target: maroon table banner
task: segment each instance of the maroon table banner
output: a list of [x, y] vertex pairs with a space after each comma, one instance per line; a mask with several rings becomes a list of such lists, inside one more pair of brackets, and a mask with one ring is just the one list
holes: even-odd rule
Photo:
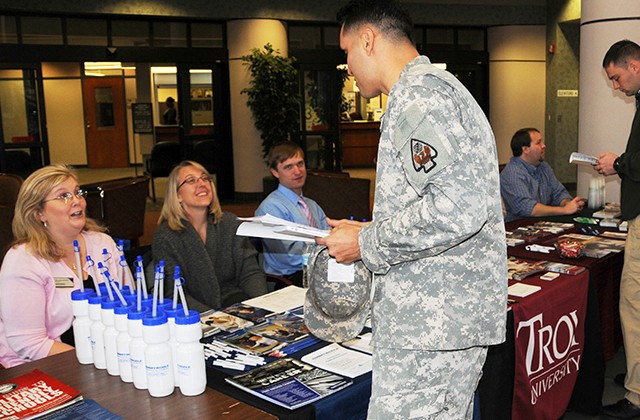
[[551, 282], [545, 282], [537, 276], [525, 280], [526, 283], [538, 285], [543, 288], [512, 306], [514, 319], [515, 353], [515, 373], [512, 418], [531, 420], [560, 418], [566, 410], [576, 381], [584, 345], [584, 321], [586, 313], [588, 282], [588, 275], [586, 271], [575, 276], [563, 275]]

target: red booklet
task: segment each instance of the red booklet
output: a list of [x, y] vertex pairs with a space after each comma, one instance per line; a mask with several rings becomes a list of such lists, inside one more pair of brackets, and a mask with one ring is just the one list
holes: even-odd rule
[[36, 369], [29, 373], [22, 375], [0, 384], [0, 419], [26, 419], [61, 409], [82, 399], [79, 391]]

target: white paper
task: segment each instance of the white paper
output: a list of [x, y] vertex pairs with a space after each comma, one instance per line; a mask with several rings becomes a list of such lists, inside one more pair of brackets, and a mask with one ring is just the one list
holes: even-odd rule
[[525, 297], [536, 292], [542, 288], [539, 286], [522, 283], [516, 283], [508, 287], [508, 295], [518, 297]]
[[275, 231], [273, 226], [264, 225], [260, 223], [252, 222], [244, 222], [239, 225], [236, 234], [239, 236], [244, 236], [262, 238], [283, 240], [307, 242], [308, 243], [315, 243], [315, 239], [305, 237], [292, 235]]
[[331, 282], [354, 283], [355, 267], [353, 263], [349, 264], [338, 263], [334, 258], [330, 258], [328, 262], [328, 281]]
[[292, 285], [258, 297], [243, 301], [242, 303], [248, 305], [268, 310], [272, 312], [279, 313], [287, 311], [304, 305], [306, 289]]
[[343, 342], [342, 345], [352, 349], [358, 350], [372, 355], [373, 349], [371, 343], [372, 333], [370, 332], [358, 336], [355, 338], [346, 342]]
[[346, 377], [353, 378], [364, 374], [372, 370], [372, 356], [364, 353], [345, 348], [336, 343], [333, 343], [305, 356], [300, 359], [304, 362], [320, 368]]
[[237, 219], [244, 221], [238, 228], [236, 233], [240, 236], [258, 237], [263, 238], [285, 240], [299, 241], [311, 243], [315, 242], [314, 238], [327, 236], [329, 231], [316, 228], [278, 218], [269, 214], [261, 216], [242, 218]]

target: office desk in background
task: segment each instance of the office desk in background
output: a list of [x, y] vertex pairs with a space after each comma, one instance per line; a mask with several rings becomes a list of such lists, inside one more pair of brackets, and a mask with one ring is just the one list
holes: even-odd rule
[[177, 387], [172, 395], [161, 398], [150, 397], [148, 391], [136, 389], [133, 384], [122, 382], [119, 377], [109, 375], [106, 370], [100, 370], [91, 365], [80, 365], [73, 350], [0, 371], [0, 383], [6, 382], [13, 378], [37, 369], [80, 391], [85, 399], [91, 399], [110, 411], [126, 419], [146, 419], [150, 418], [165, 419], [181, 418], [190, 419], [215, 419], [219, 418], [244, 420], [259, 419], [276, 419], [276, 417], [209, 388], [201, 395], [192, 397], [184, 397]]

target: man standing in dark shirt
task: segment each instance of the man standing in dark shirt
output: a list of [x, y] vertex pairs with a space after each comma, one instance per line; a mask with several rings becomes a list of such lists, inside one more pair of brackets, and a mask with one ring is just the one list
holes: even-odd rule
[[640, 216], [640, 142], [640, 93], [640, 45], [628, 40], [621, 40], [612, 45], [604, 57], [603, 65], [608, 77], [612, 82], [614, 90], [618, 90], [629, 96], [636, 96], [636, 110], [625, 152], [619, 156], [609, 152], [602, 153], [593, 169], [604, 175], [617, 174], [621, 180], [621, 217], [628, 222], [628, 235], [625, 247], [624, 265], [620, 285], [620, 314], [626, 358], [627, 372], [625, 380], [626, 395], [624, 399], [603, 408], [603, 413], [612, 417], [625, 419], [640, 418], [640, 334]]

